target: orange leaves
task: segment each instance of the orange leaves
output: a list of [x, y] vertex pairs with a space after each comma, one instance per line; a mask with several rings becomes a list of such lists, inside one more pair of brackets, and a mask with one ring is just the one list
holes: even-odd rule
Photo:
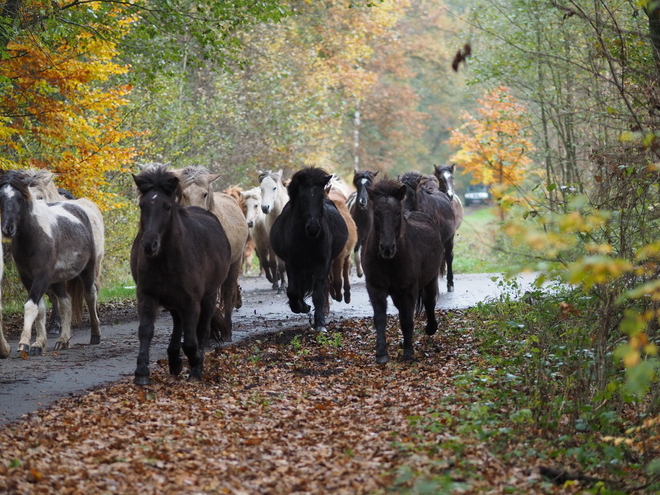
[[6, 90], [0, 108], [0, 114], [11, 117], [0, 121], [0, 135], [9, 138], [3, 140], [3, 168], [47, 168], [58, 174], [58, 184], [70, 190], [77, 196], [86, 196], [107, 207], [112, 197], [104, 191], [107, 173], [125, 169], [135, 152], [124, 144], [132, 134], [121, 129], [123, 120], [122, 107], [128, 103], [127, 96], [131, 90], [130, 86], [113, 83], [111, 78], [127, 73], [128, 68], [113, 61], [118, 54], [115, 44], [103, 36], [93, 36], [88, 32], [81, 30], [59, 39], [45, 41], [36, 36], [25, 33], [19, 35], [10, 42], [7, 48], [12, 56], [0, 66], [0, 76], [9, 78], [13, 85]]
[[471, 172], [475, 180], [486, 184], [496, 183], [516, 185], [520, 183], [532, 162], [529, 155], [535, 149], [528, 137], [526, 126], [525, 108], [510, 94], [508, 88], [501, 86], [492, 90], [479, 100], [478, 118], [464, 112], [462, 117], [465, 123], [461, 126], [452, 130], [448, 143], [460, 148], [451, 159], [462, 167], [465, 173]]

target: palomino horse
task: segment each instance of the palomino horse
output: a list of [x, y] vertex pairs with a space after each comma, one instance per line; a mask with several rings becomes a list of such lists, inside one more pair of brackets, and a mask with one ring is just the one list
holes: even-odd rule
[[386, 337], [387, 299], [389, 295], [399, 312], [399, 320], [403, 337], [403, 360], [413, 360], [413, 349], [414, 314], [423, 307], [426, 311], [427, 321], [425, 331], [427, 335], [434, 335], [438, 326], [435, 316], [435, 305], [438, 294], [438, 277], [444, 265], [443, 244], [437, 227], [427, 214], [415, 211], [407, 212], [402, 203], [406, 195], [406, 186], [396, 180], [382, 179], [368, 190], [373, 205], [374, 223], [363, 249], [362, 259], [367, 289], [374, 313], [374, 324], [377, 332], [376, 363], [386, 363], [389, 359]]
[[[351, 302], [350, 282], [351, 256], [354, 251], [358, 235], [356, 225], [350, 213], [346, 203], [348, 196], [343, 187], [337, 187], [337, 183], [332, 180], [326, 189], [326, 195], [334, 204], [344, 220], [348, 231], [348, 235], [346, 243], [341, 253], [333, 259], [330, 274], [330, 294], [336, 301], [341, 302], [342, 298], [347, 304]], [[342, 280], [343, 282], [343, 298], [342, 295]]]
[[[245, 245], [243, 258], [244, 262], [244, 272], [250, 272], [252, 269], [252, 260], [255, 249], [255, 244], [248, 228], [248, 237]], [[247, 206], [244, 198], [242, 194], [244, 189], [237, 185], [232, 185], [221, 192], [227, 194], [236, 200], [243, 213], [244, 216], [247, 217]]]
[[[64, 201], [75, 201], [89, 212], [96, 239], [104, 239], [104, 227], [102, 215], [99, 209], [87, 199], [76, 200], [70, 192], [56, 186], [54, 182], [55, 174], [47, 170], [41, 169], [26, 169], [26, 174], [30, 193], [35, 200], [53, 203]], [[82, 321], [83, 303], [83, 288], [79, 278], [66, 282], [66, 289], [71, 298], [72, 310], [72, 324], [80, 325]], [[56, 298], [49, 289], [45, 294], [50, 298], [52, 309], [51, 319], [47, 334], [59, 335], [61, 331], [61, 316]], [[96, 281], [97, 293], [100, 288], [101, 263], [104, 255], [104, 246], [101, 242], [97, 247], [98, 264], [99, 268]]]
[[[85, 204], [74, 201], [49, 204], [33, 199], [28, 188], [28, 178], [25, 172], [13, 170], [0, 172], [0, 202], [2, 234], [11, 239], [12, 253], [21, 281], [29, 293], [25, 306], [24, 325], [17, 350], [37, 355], [42, 354], [48, 340], [45, 327], [46, 311], [43, 295], [49, 287], [58, 300], [62, 316], [62, 332], [55, 345], [56, 350], [68, 348], [71, 335], [71, 302], [65, 288], [65, 283], [77, 277], [81, 279], [90, 316], [91, 332], [90, 344], [100, 344], [100, 328], [96, 305], [97, 301], [96, 281], [99, 273], [104, 243], [102, 235], [92, 224], [94, 203]], [[32, 325], [36, 322], [37, 340], [30, 345]]]
[[447, 292], [454, 292], [453, 271], [453, 250], [456, 227], [455, 218], [451, 202], [445, 193], [439, 192], [437, 179], [433, 176], [426, 176], [416, 172], [408, 172], [399, 177], [400, 181], [407, 187], [404, 207], [410, 211], [420, 211], [428, 214], [434, 221], [440, 233], [443, 243], [447, 277]]
[[349, 210], [357, 228], [358, 236], [354, 251], [354, 260], [358, 277], [362, 277], [363, 273], [360, 258], [361, 250], [371, 229], [373, 222], [373, 211], [370, 204], [367, 190], [372, 184], [378, 172], [366, 171], [355, 172], [353, 181], [356, 191], [349, 199], [347, 203]]
[[464, 214], [463, 206], [459, 196], [455, 193], [454, 184], [454, 179], [455, 163], [450, 166], [446, 165], [440, 166], [434, 164], [434, 174], [438, 181], [439, 185], [439, 190], [445, 193], [450, 198], [454, 212], [456, 224], [456, 231], [460, 227]]
[[183, 206], [197, 206], [205, 209], [213, 213], [221, 223], [231, 246], [231, 258], [229, 270], [220, 291], [224, 314], [228, 329], [228, 334], [222, 336], [224, 341], [231, 342], [232, 338], [232, 314], [238, 297], [238, 279], [242, 269], [244, 249], [248, 236], [248, 227], [245, 221], [245, 217], [237, 202], [229, 195], [213, 191], [212, 183], [219, 178], [221, 174], [212, 174], [205, 167], [197, 166], [189, 166], [182, 169], [170, 170], [179, 178], [182, 191], [181, 202]]
[[182, 192], [178, 177], [164, 168], [154, 168], [133, 176], [139, 192], [140, 219], [139, 230], [132, 246], [130, 259], [131, 271], [136, 284], [139, 324], [138, 335], [140, 346], [134, 380], [137, 385], [149, 385], [149, 351], [154, 332], [154, 323], [161, 305], [172, 314], [173, 327], [168, 351], [169, 370], [176, 377], [182, 369], [181, 347], [187, 357], [190, 368], [189, 380], [202, 380], [204, 349], [209, 333], [213, 329], [214, 335], [223, 332], [224, 320], [216, 306], [217, 294], [228, 274], [232, 254], [229, 241], [217, 217], [207, 210], [197, 207], [183, 207], [180, 203]]
[[[287, 189], [282, 181], [282, 170], [278, 172], [261, 172], [259, 176], [261, 195], [261, 207], [264, 214], [266, 215], [265, 226], [266, 231], [269, 236], [274, 223], [283, 210], [289, 199]], [[273, 277], [273, 289], [284, 289], [286, 286], [286, 272], [280, 269], [282, 265], [277, 259], [269, 258], [267, 261], [269, 265], [269, 270]]]
[[274, 223], [270, 235], [271, 244], [277, 255], [285, 261], [288, 280], [287, 295], [291, 310], [295, 313], [307, 313], [311, 309], [304, 299], [311, 293], [314, 307], [314, 328], [319, 331], [326, 331], [325, 312], [327, 283], [332, 260], [342, 252], [348, 236], [346, 224], [335, 205], [325, 197], [324, 190], [331, 177], [322, 168], [303, 168], [294, 174], [288, 187], [289, 201]]

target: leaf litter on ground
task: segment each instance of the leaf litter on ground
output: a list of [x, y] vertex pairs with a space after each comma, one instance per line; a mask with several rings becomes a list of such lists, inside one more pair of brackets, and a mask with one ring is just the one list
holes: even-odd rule
[[[65, 399], [0, 429], [0, 494], [172, 494], [189, 493], [276, 494], [495, 493], [578, 493], [586, 486], [574, 479], [559, 486], [541, 477], [543, 458], [533, 455], [508, 456], [504, 461], [482, 437], [460, 428], [462, 418], [480, 399], [456, 377], [466, 376], [482, 358], [471, 328], [476, 324], [460, 312], [438, 311], [441, 330], [433, 337], [424, 336], [422, 320], [416, 320], [415, 362], [401, 362], [399, 322], [393, 316], [387, 321], [391, 361], [386, 365], [375, 364], [375, 335], [370, 318], [343, 320], [330, 325], [328, 334], [318, 334], [305, 327], [293, 327], [207, 352], [202, 383], [191, 382], [168, 375], [167, 360], [159, 359], [152, 366], [152, 385], [138, 388], [128, 379], [90, 391], [87, 395]], [[530, 428], [528, 444], [538, 443], [537, 433]]]

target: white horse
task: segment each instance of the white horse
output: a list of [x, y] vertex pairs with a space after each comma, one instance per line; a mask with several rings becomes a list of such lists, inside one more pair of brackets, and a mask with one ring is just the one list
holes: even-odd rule
[[[281, 213], [289, 198], [287, 190], [282, 181], [282, 170], [278, 172], [261, 172], [259, 176], [261, 195], [261, 208], [266, 217], [265, 225], [266, 231], [269, 237], [274, 222]], [[269, 266], [274, 279], [272, 288], [281, 290], [286, 287], [286, 273], [282, 269], [284, 262], [278, 258], [269, 259]]]
[[273, 288], [278, 288], [277, 272], [272, 272], [271, 267], [280, 263], [279, 268], [283, 274], [285, 270], [283, 262], [277, 258], [271, 246], [268, 232], [266, 228], [266, 217], [261, 208], [261, 190], [259, 186], [254, 188], [240, 192], [246, 204], [246, 219], [250, 234], [255, 244], [255, 250], [261, 266], [269, 282], [273, 283]]

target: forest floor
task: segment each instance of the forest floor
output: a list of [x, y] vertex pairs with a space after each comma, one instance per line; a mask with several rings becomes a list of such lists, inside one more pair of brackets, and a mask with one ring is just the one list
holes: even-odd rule
[[437, 310], [441, 330], [435, 336], [415, 335], [415, 362], [400, 361], [398, 320], [392, 315], [388, 322], [391, 361], [385, 366], [374, 363], [374, 334], [370, 318], [346, 319], [329, 325], [329, 333], [317, 334], [306, 324], [247, 338], [238, 343], [207, 353], [203, 383], [170, 376], [165, 359], [152, 366], [152, 386], [136, 388], [130, 377], [95, 389], [82, 396], [65, 399], [0, 429], [0, 494], [107, 494], [196, 494], [229, 493], [236, 494], [535, 493], [575, 493], [608, 483], [608, 470], [595, 469], [585, 475], [578, 472], [574, 457], [561, 448], [557, 432], [538, 429], [515, 409], [516, 397], [526, 393], [510, 381], [511, 410], [488, 411], [498, 422], [481, 422], [491, 394], [506, 385], [497, 370], [484, 377], [479, 367], [492, 356], [484, 356], [474, 329], [483, 324], [467, 310]]

